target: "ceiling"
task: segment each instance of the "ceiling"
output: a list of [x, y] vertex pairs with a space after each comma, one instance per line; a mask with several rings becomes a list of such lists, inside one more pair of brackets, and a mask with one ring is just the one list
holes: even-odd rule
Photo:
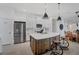
[[[10, 9], [7, 10], [11, 9], [15, 10], [26, 13], [31, 13], [39, 15], [43, 15], [45, 11], [45, 7], [47, 12], [47, 13], [49, 17], [56, 18], [58, 17], [58, 4], [56, 3], [2, 3], [1, 2], [0, 7], [4, 7], [5, 9], [5, 7]], [[62, 18], [63, 19], [67, 22], [78, 22], [79, 21], [77, 15], [74, 13], [77, 11], [79, 11], [79, 3], [61, 3], [60, 6], [60, 14]]]

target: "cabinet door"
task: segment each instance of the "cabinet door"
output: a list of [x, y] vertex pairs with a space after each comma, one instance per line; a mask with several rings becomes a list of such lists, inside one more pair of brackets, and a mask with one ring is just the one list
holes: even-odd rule
[[2, 42], [0, 38], [0, 55], [2, 52]]
[[37, 42], [37, 54], [41, 54], [42, 52], [42, 42], [43, 41], [39, 40]]
[[41, 53], [45, 53], [49, 48], [49, 40], [47, 39], [43, 39], [45, 40], [40, 40], [42, 41], [41, 44], [41, 51], [42, 49]]
[[49, 39], [45, 39], [44, 43], [44, 47], [45, 51], [49, 49], [50, 47], [49, 46], [50, 42], [49, 44]]
[[33, 53], [36, 54], [36, 40], [32, 38], [31, 39], [31, 43], [30, 41], [31, 45], [31, 48]]

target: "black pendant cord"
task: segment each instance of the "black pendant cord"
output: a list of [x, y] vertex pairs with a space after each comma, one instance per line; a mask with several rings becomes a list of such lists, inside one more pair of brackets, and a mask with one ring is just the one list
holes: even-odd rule
[[45, 14], [47, 11], [47, 3], [45, 3]]
[[47, 3], [45, 3], [45, 10], [43, 18], [48, 18], [47, 9]]
[[58, 3], [58, 19], [56, 20], [61, 20], [60, 13], [60, 3]]
[[58, 3], [58, 16], [60, 16], [60, 3]]

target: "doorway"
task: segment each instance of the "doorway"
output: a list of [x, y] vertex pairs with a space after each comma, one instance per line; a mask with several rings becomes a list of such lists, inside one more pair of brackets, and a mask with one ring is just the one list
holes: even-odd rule
[[26, 42], [26, 22], [16, 21], [14, 21], [14, 44], [22, 43]]

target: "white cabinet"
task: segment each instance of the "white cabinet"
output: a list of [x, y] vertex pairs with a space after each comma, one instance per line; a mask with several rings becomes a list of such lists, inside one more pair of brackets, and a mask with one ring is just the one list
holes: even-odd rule
[[1, 37], [0, 40], [0, 55], [2, 52], [2, 46]]
[[11, 44], [13, 43], [13, 38], [12, 40], [13, 36], [13, 25], [12, 20], [4, 19], [0, 19], [1, 23], [0, 21], [1, 25], [0, 23], [0, 35], [2, 43], [2, 45]]

